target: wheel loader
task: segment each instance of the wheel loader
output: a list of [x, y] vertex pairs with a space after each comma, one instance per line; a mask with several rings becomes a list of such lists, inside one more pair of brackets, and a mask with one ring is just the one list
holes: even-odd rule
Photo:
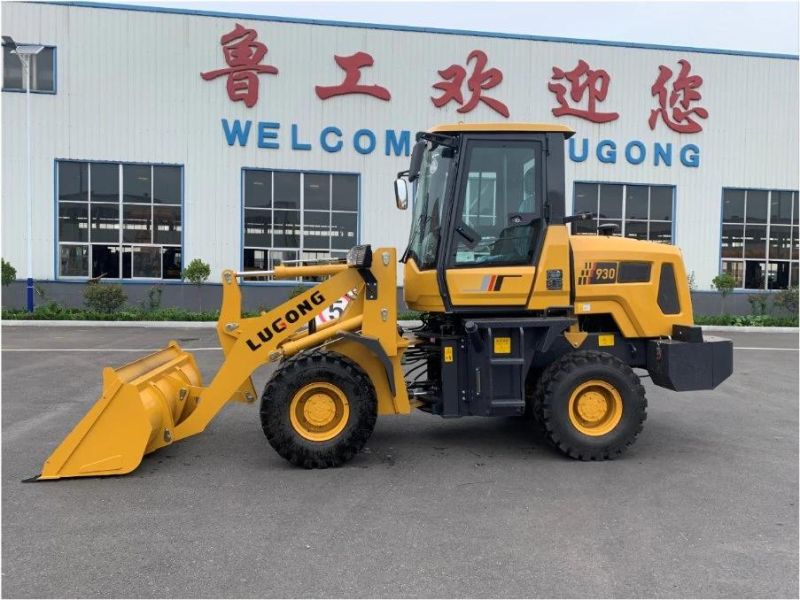
[[[406, 209], [413, 189], [413, 214], [409, 242], [400, 257], [406, 306], [422, 313], [422, 325], [404, 330], [398, 323], [396, 249], [356, 245], [342, 261], [282, 264], [270, 271], [222, 272], [222, 306], [216, 328], [225, 360], [209, 384], [204, 385], [193, 356], [173, 341], [164, 349], [119, 368], [105, 368], [101, 397], [46, 461], [37, 480], [126, 474], [134, 470], [146, 454], [202, 432], [227, 402], [255, 403], [257, 394], [250, 375], [259, 367], [273, 362], [275, 369], [260, 398], [260, 421], [270, 445], [292, 464], [307, 468], [337, 467], [364, 448], [379, 415], [405, 415], [415, 409], [444, 417], [529, 415], [556, 449], [575, 460], [615, 459], [636, 441], [646, 417], [645, 391], [637, 371], [649, 374], [653, 384], [676, 391], [713, 390], [732, 373], [732, 342], [705, 336], [693, 323], [692, 305], [681, 252], [674, 246], [614, 236], [611, 227], [601, 227], [597, 235], [570, 235], [570, 222], [597, 217], [590, 214], [565, 215], [564, 145], [574, 131], [560, 124], [458, 124], [438, 126], [417, 135], [408, 168], [394, 181], [397, 208]], [[241, 315], [241, 279], [256, 275], [282, 279], [317, 278], [320, 282], [268, 312], [247, 319]], [[329, 307], [343, 297], [349, 300], [332, 315]]]

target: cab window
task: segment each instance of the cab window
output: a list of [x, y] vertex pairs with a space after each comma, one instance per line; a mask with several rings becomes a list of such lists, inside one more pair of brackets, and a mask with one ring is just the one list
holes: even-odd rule
[[536, 230], [541, 227], [539, 194], [541, 189], [538, 154], [538, 146], [535, 142], [497, 141], [475, 141], [468, 146], [465, 161], [467, 174], [462, 190], [460, 217], [455, 226], [453, 253], [451, 264], [458, 266], [489, 264], [510, 265], [531, 263], [536, 241]]

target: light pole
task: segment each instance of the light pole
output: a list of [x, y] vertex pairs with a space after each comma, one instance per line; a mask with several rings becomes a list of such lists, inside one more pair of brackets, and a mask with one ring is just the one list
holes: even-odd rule
[[31, 80], [30, 63], [31, 57], [37, 55], [43, 50], [45, 46], [23, 44], [18, 46], [10, 36], [2, 36], [4, 46], [11, 46], [11, 54], [15, 54], [19, 57], [23, 70], [23, 77], [26, 81], [26, 125], [27, 159], [27, 310], [32, 313], [34, 306], [34, 294], [32, 262], [32, 204], [31, 181], [31, 143], [30, 120], [30, 102]]

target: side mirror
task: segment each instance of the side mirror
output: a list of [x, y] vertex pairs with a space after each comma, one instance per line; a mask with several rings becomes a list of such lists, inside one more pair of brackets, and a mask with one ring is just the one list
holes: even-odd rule
[[406, 210], [408, 206], [408, 185], [406, 180], [399, 176], [394, 182], [394, 189], [397, 208], [401, 210]]
[[410, 165], [408, 173], [408, 181], [413, 182], [418, 178], [422, 163], [424, 152], [427, 146], [427, 142], [424, 140], [420, 140], [415, 143], [413, 148], [410, 161]]

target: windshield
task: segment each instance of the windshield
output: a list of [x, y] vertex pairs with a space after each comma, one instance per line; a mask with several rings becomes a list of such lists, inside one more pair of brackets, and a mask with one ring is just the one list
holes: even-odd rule
[[413, 204], [413, 214], [412, 231], [407, 254], [415, 259], [420, 269], [435, 268], [436, 257], [441, 235], [442, 217], [448, 180], [452, 171], [454, 149], [444, 146], [436, 146], [425, 151]]

